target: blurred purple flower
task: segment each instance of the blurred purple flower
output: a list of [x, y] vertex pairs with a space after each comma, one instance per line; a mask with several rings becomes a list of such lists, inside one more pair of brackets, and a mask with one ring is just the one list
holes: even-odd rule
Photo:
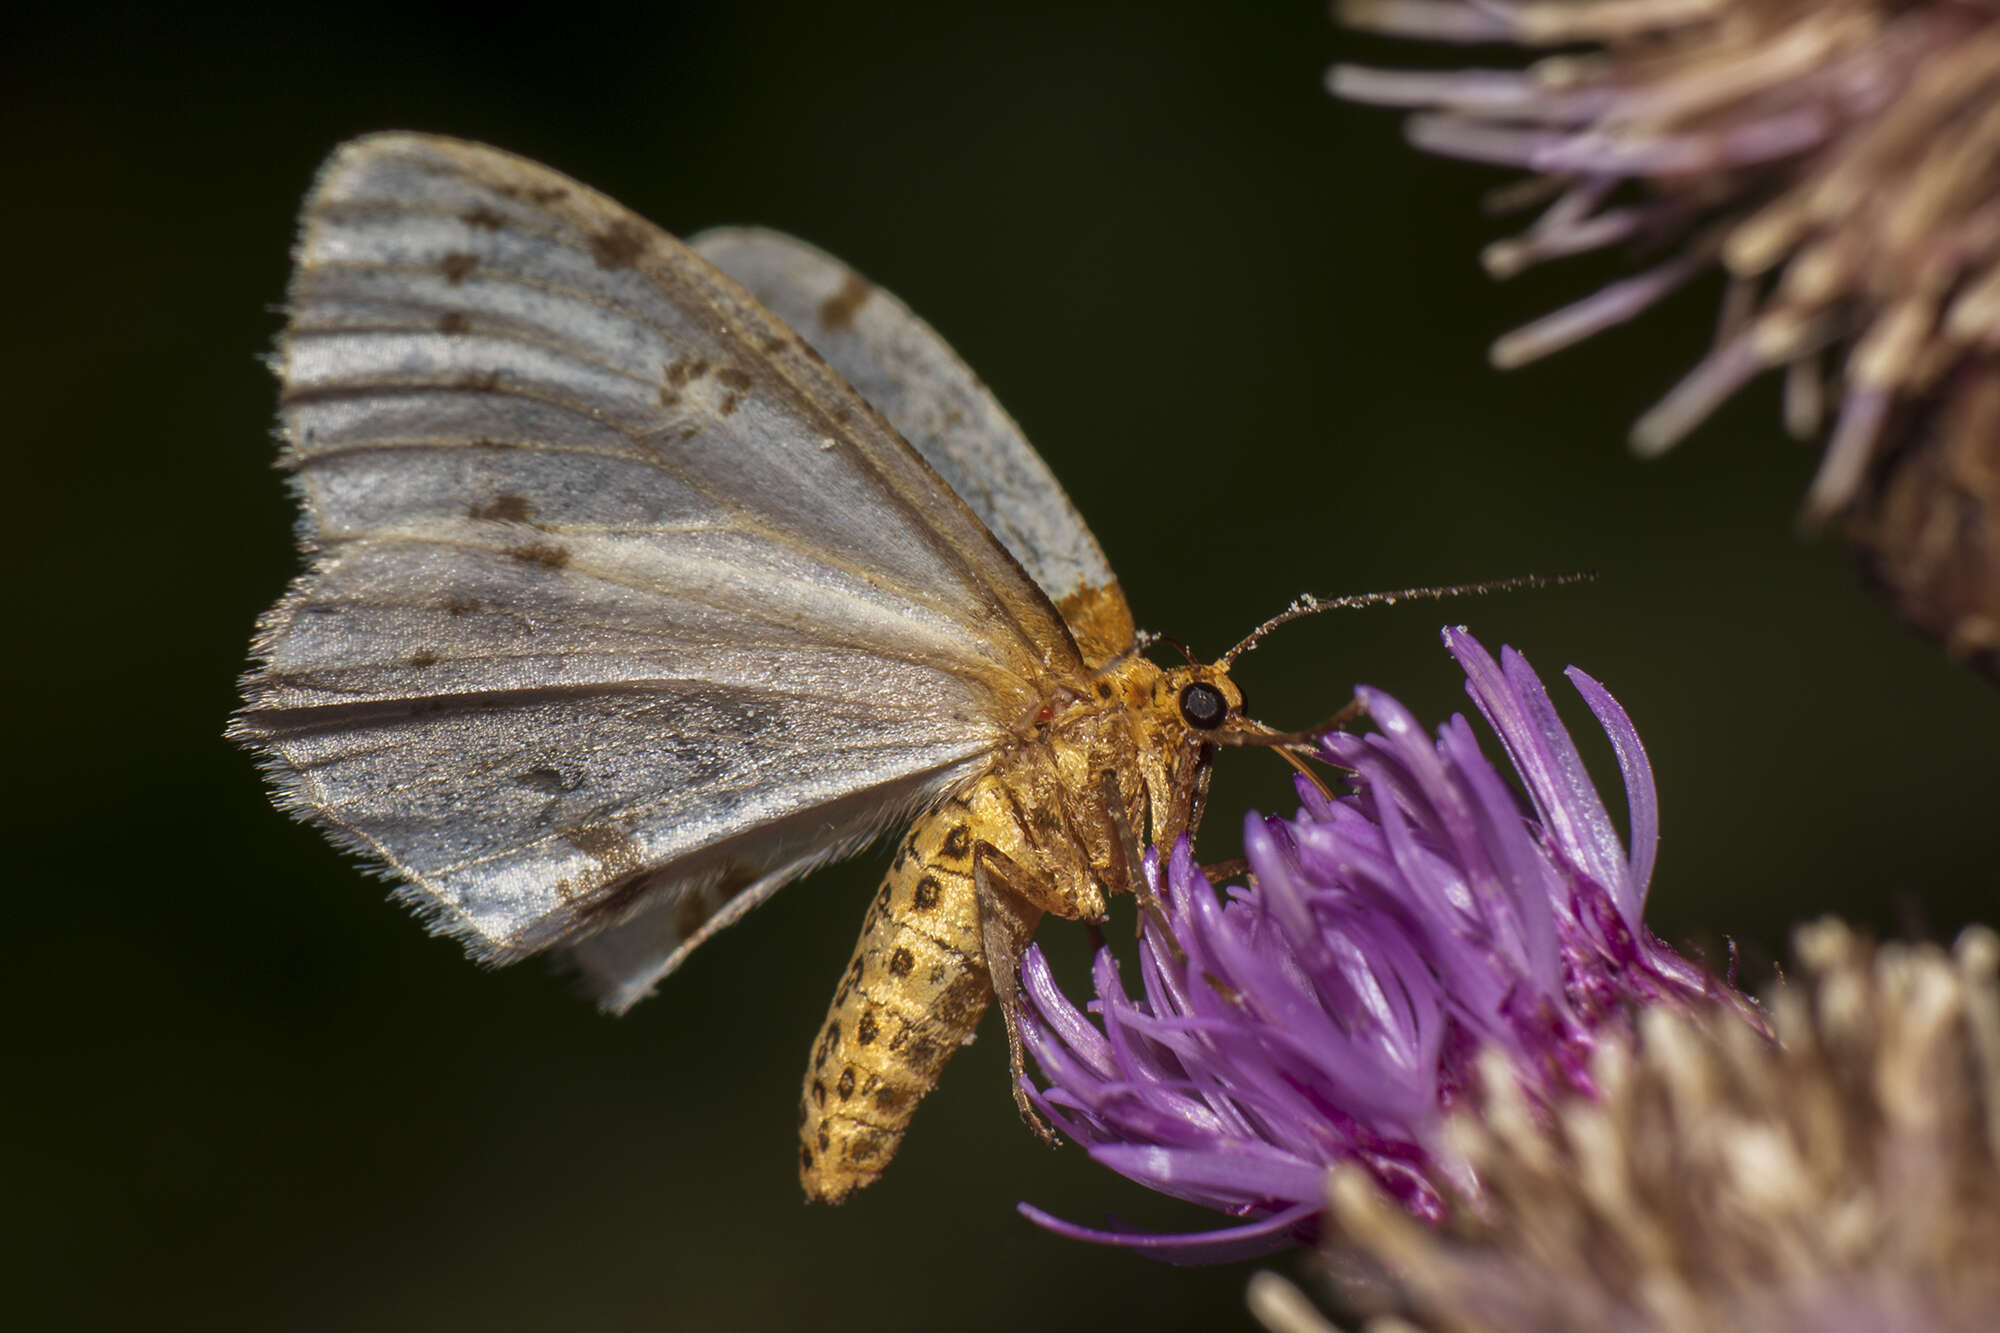
[[1573, 668], [1567, 673], [1611, 741], [1626, 785], [1634, 847], [1629, 856], [1540, 680], [1512, 648], [1495, 661], [1462, 627], [1443, 636], [1467, 676], [1467, 690], [1506, 750], [1534, 808], [1530, 819], [1460, 714], [1430, 739], [1399, 702], [1368, 687], [1357, 692], [1378, 732], [1327, 737], [1326, 756], [1353, 773], [1351, 794], [1330, 798], [1301, 778], [1302, 809], [1291, 819], [1251, 816], [1244, 829], [1250, 886], [1213, 891], [1183, 838], [1161, 872], [1157, 850], [1147, 855], [1146, 874], [1161, 911], [1146, 913], [1139, 953], [1141, 997], [1129, 997], [1108, 949], [1094, 959], [1095, 1024], [1065, 998], [1039, 949], [1025, 955], [1023, 1036], [1049, 1086], [1029, 1089], [1041, 1111], [1100, 1163], [1153, 1189], [1245, 1220], [1220, 1230], [1178, 1235], [1096, 1230], [1061, 1221], [1024, 1202], [1027, 1217], [1065, 1236], [1122, 1245], [1173, 1262], [1212, 1262], [1266, 1252], [1314, 1236], [1330, 1165], [1356, 1163], [1415, 1216], [1441, 1220], [1447, 1196], [1474, 1197], [1479, 1182], [1442, 1133], [1447, 1110], [1477, 1101], [1480, 1052], [1499, 1051], [1536, 1104], [1568, 1092], [1591, 1093], [1590, 1056], [1603, 1037], [1629, 1035], [1641, 1006], [1685, 1006], [1725, 989], [1649, 933], [1641, 918], [1657, 842], [1657, 802], [1643, 745], [1625, 713], [1599, 683]]

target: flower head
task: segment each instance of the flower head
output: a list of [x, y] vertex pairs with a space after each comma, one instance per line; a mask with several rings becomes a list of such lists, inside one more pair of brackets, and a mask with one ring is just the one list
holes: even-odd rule
[[[1607, 1042], [1596, 1060], [1595, 1098], [1568, 1097], [1543, 1115], [1501, 1094], [1481, 1118], [1461, 1117], [1451, 1134], [1485, 1188], [1439, 1227], [1418, 1226], [1359, 1171], [1341, 1169], [1332, 1188], [1328, 1232], [1339, 1246], [1341, 1283], [1325, 1292], [1361, 1329], [1457, 1333], [1818, 1333], [1823, 1330], [1963, 1333], [2000, 1327], [2000, 1025], [2000, 941], [1987, 929], [1968, 930], [1952, 953], [1931, 945], [1877, 946], [1830, 920], [1797, 933], [1798, 972], [1771, 997], [1775, 1044], [1714, 1010], [1645, 1014], [1635, 1040]], [[1261, 1274], [1251, 1284], [1251, 1306], [1272, 1333], [1316, 1333], [1329, 1325], [1275, 1275]]]
[[1341, 0], [1336, 12], [1352, 26], [1430, 41], [1564, 48], [1525, 69], [1414, 73], [1338, 66], [1328, 80], [1336, 96], [1422, 110], [1409, 125], [1411, 140], [1426, 150], [1534, 173], [1510, 198], [1547, 205], [1521, 235], [1488, 247], [1486, 267], [1502, 277], [1550, 259], [1626, 244], [1656, 253], [1655, 265], [1498, 341], [1495, 363], [1516, 366], [1631, 318], [1718, 262], [1731, 278], [1717, 345], [1633, 430], [1642, 453], [1666, 450], [1760, 370], [1787, 368], [1787, 421], [1801, 437], [1819, 433], [1830, 352], [1837, 357], [1837, 416], [1806, 506], [1818, 518], [1846, 508], [1899, 437], [1915, 401], [1972, 370], [1990, 376], [2000, 339], [2000, 7], [1988, 0]]
[[1138, 958], [1141, 995], [1131, 998], [1108, 950], [1095, 958], [1096, 1025], [1068, 1002], [1038, 950], [1023, 958], [1023, 1035], [1049, 1086], [1031, 1091], [1043, 1111], [1097, 1161], [1145, 1185], [1245, 1220], [1215, 1232], [1166, 1237], [1082, 1229], [1023, 1205], [1028, 1216], [1066, 1235], [1118, 1243], [1177, 1261], [1206, 1261], [1274, 1248], [1313, 1234], [1329, 1165], [1354, 1163], [1418, 1217], [1441, 1219], [1449, 1196], [1479, 1191], [1468, 1161], [1442, 1135], [1446, 1112], [1480, 1096], [1475, 1064], [1482, 1050], [1497, 1050], [1533, 1100], [1592, 1090], [1591, 1055], [1607, 1034], [1628, 1032], [1640, 1007], [1691, 1005], [1717, 985], [1648, 933], [1641, 917], [1657, 839], [1657, 807], [1645, 752], [1628, 718], [1602, 686], [1573, 668], [1568, 674], [1613, 743], [1626, 783], [1633, 845], [1628, 854], [1540, 680], [1511, 648], [1497, 664], [1462, 628], [1445, 633], [1474, 699], [1528, 792], [1531, 817], [1458, 715], [1430, 738], [1401, 704], [1374, 689], [1358, 693], [1378, 732], [1327, 738], [1328, 759], [1352, 772], [1353, 793], [1333, 798], [1301, 780], [1302, 809], [1292, 819], [1250, 817], [1244, 834], [1251, 881], [1218, 897], [1184, 839], [1165, 860], [1149, 854], [1146, 871], [1159, 911], [1148, 910]]

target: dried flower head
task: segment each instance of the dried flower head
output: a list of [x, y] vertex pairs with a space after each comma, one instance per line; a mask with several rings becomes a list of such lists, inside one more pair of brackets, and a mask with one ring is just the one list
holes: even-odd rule
[[[2000, 454], [1984, 410], [2000, 352], [2000, 5], [1990, 0], [1338, 0], [1336, 14], [1356, 28], [1439, 42], [1562, 48], [1522, 70], [1407, 72], [1340, 66], [1328, 75], [1333, 93], [1356, 101], [1423, 109], [1408, 125], [1412, 142], [1429, 151], [1534, 173], [1502, 196], [1503, 206], [1547, 205], [1522, 233], [1487, 248], [1485, 266], [1502, 278], [1547, 260], [1627, 243], [1652, 266], [1498, 340], [1491, 355], [1504, 368], [1533, 360], [1633, 317], [1716, 264], [1730, 276], [1716, 345], [1633, 429], [1634, 447], [1648, 455], [1668, 449], [1756, 373], [1783, 366], [1787, 425], [1802, 438], [1819, 435], [1827, 397], [1838, 399], [1834, 422], [1805, 509], [1816, 520], [1844, 510], [1896, 468], [1927, 428], [1945, 437], [1906, 479], [1945, 489], [1889, 503], [1872, 528], [1878, 573], [1896, 596], [1954, 599], [1910, 618], [1970, 654], [2000, 645], [2000, 540], [1985, 523], [2000, 518]], [[1937, 408], [1925, 400], [1940, 395], [1973, 402]]]
[[1365, 687], [1357, 694], [1378, 732], [1327, 738], [1328, 758], [1352, 772], [1353, 793], [1333, 798], [1301, 780], [1302, 809], [1291, 819], [1250, 817], [1244, 838], [1251, 881], [1219, 898], [1185, 842], [1146, 866], [1153, 895], [1139, 950], [1140, 997], [1129, 997], [1110, 951], [1095, 958], [1096, 1024], [1066, 999], [1038, 950], [1024, 957], [1022, 1034], [1049, 1086], [1029, 1090], [1044, 1113], [1097, 1161], [1153, 1189], [1228, 1213], [1238, 1225], [1190, 1235], [1160, 1236], [1079, 1228], [1023, 1204], [1027, 1216], [1066, 1235], [1127, 1246], [1173, 1261], [1204, 1262], [1277, 1248], [1315, 1233], [1329, 1165], [1354, 1163], [1419, 1218], [1441, 1219], [1447, 1196], [1480, 1192], [1472, 1162], [1443, 1136], [1446, 1111], [1474, 1099], [1477, 1053], [1497, 1050], [1532, 1099], [1592, 1091], [1592, 1054], [1607, 1033], [1629, 1031], [1638, 1011], [1700, 1002], [1718, 986], [1649, 933], [1641, 918], [1657, 840], [1657, 806], [1645, 753], [1628, 718], [1602, 686], [1574, 669], [1568, 674], [1613, 743], [1627, 787], [1633, 847], [1628, 854], [1540, 680], [1511, 648], [1498, 664], [1461, 628], [1444, 637], [1467, 675], [1467, 690], [1502, 743], [1533, 807], [1531, 817], [1459, 715], [1430, 737], [1397, 701]]
[[[1443, 1228], [1415, 1224], [1360, 1171], [1342, 1170], [1331, 1185], [1329, 1292], [1369, 1330], [1433, 1329], [1443, 1333], [1804, 1333], [1829, 1329], [1963, 1333], [2000, 1327], [2000, 939], [1982, 928], [1965, 933], [1952, 955], [1934, 946], [1875, 946], [1831, 920], [1798, 933], [1801, 975], [1770, 999], [1778, 1044], [1759, 1040], [1731, 1015], [1688, 1008], [1646, 1012], [1634, 1041], [1606, 1041], [1594, 1062], [1595, 1097], [1566, 1099], [1551, 1116], [1506, 1091], [1504, 1077], [1492, 1084], [1482, 1116], [1456, 1118], [1450, 1136], [1483, 1186], [1479, 1196], [1454, 1199]], [[1333, 1327], [1294, 1288], [1268, 1273], [1252, 1283], [1251, 1308], [1273, 1333], [1320, 1333]]]
[[1909, 412], [1910, 424], [1899, 432], [1895, 447], [1858, 498], [1847, 529], [1871, 581], [1909, 623], [1993, 679], [2000, 680], [2000, 355], [1989, 355], [1954, 372], [1948, 381]]

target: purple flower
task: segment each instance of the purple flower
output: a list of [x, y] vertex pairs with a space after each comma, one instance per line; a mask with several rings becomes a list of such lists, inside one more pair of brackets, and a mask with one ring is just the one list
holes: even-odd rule
[[1628, 854], [1540, 680], [1511, 648], [1497, 664], [1462, 627], [1443, 636], [1530, 799], [1532, 818], [1458, 715], [1432, 741], [1394, 698], [1365, 687], [1357, 694], [1379, 731], [1327, 737], [1327, 758], [1352, 772], [1352, 793], [1330, 798], [1301, 778], [1302, 809], [1290, 819], [1250, 816], [1244, 830], [1250, 883], [1217, 896], [1183, 838], [1161, 867], [1157, 850], [1147, 855], [1147, 879], [1163, 910], [1142, 931], [1135, 999], [1108, 949], [1094, 959], [1095, 1024], [1066, 999], [1039, 949], [1025, 955], [1023, 1034], [1048, 1086], [1029, 1090], [1044, 1114], [1099, 1162], [1147, 1186], [1243, 1220], [1221, 1230], [1166, 1236], [1081, 1228], [1022, 1204], [1027, 1217], [1066, 1236], [1123, 1245], [1174, 1262], [1208, 1262], [1268, 1251], [1314, 1236], [1329, 1166], [1355, 1163], [1417, 1217], [1441, 1220], [1449, 1197], [1475, 1195], [1479, 1183], [1443, 1133], [1446, 1111], [1478, 1099], [1475, 1063], [1486, 1049], [1500, 1052], [1537, 1104], [1567, 1092], [1591, 1093], [1590, 1056], [1604, 1036], [1629, 1034], [1641, 1005], [1688, 1006], [1718, 985], [1647, 932], [1641, 916], [1657, 843], [1657, 804], [1645, 752], [1629, 719], [1601, 685], [1573, 668], [1567, 673], [1614, 745], [1627, 791], [1634, 847]]

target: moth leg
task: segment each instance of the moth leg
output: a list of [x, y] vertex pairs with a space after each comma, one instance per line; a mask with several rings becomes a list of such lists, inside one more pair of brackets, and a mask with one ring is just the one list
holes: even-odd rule
[[1099, 774], [1100, 797], [1112, 823], [1121, 859], [1121, 871], [1126, 883], [1135, 894], [1147, 894], [1142, 868], [1142, 853], [1134, 824], [1127, 809], [1114, 770], [1106, 769]]
[[1244, 858], [1238, 857], [1200, 867], [1211, 887], [1248, 872], [1248, 862]]
[[1099, 775], [1100, 798], [1113, 826], [1122, 861], [1122, 870], [1126, 883], [1139, 902], [1141, 926], [1149, 920], [1171, 941], [1165, 909], [1143, 872], [1143, 859], [1134, 825], [1127, 810], [1115, 773], [1107, 769]]
[[1188, 794], [1183, 828], [1191, 837], [1198, 833], [1204, 817], [1213, 774], [1213, 747], [1204, 747], [1204, 752], [1198, 768], [1192, 789]]
[[980, 927], [987, 966], [1006, 1030], [1012, 1092], [1022, 1118], [1043, 1141], [1054, 1147], [1059, 1141], [1026, 1095], [1024, 1049], [1019, 1026], [1020, 984], [1019, 977], [1020, 957], [1045, 910], [1043, 904], [1059, 897], [1050, 886], [1036, 883], [1036, 878], [995, 847], [982, 841], [975, 847], [973, 879], [979, 907]]
[[1300, 775], [1317, 789], [1322, 798], [1331, 801], [1335, 799], [1333, 791], [1321, 777], [1291, 750], [1280, 748], [1274, 751]]

